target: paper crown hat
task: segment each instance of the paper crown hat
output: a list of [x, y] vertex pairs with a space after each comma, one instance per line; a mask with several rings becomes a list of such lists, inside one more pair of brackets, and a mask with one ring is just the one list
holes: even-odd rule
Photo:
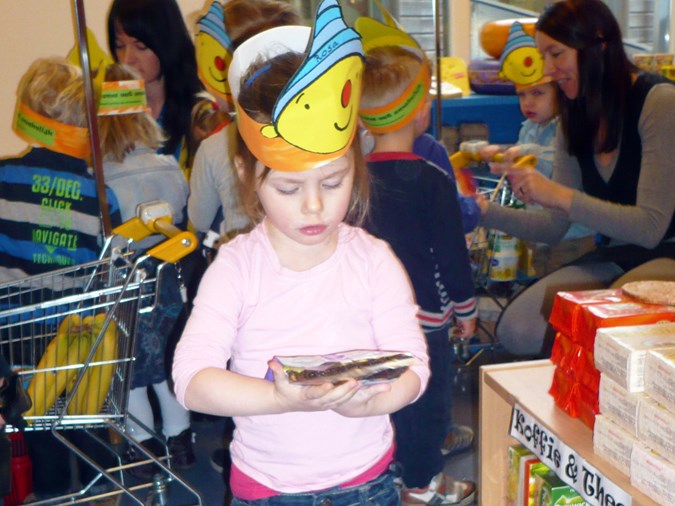
[[374, 108], [361, 108], [359, 112], [362, 121], [369, 130], [375, 133], [387, 133], [395, 131], [410, 123], [426, 102], [431, 82], [431, 67], [424, 51], [415, 39], [405, 32], [403, 28], [378, 0], [373, 0], [381, 12], [384, 23], [369, 17], [360, 17], [355, 22], [355, 28], [362, 38], [364, 50], [366, 54], [373, 49], [381, 47], [394, 46], [403, 48], [419, 56], [423, 63], [419, 73], [406, 89], [395, 99], [389, 103]]
[[525, 32], [520, 22], [515, 21], [510, 28], [508, 37], [500, 58], [501, 69], [499, 75], [514, 82], [517, 90], [521, 90], [544, 83], [552, 82], [552, 78], [543, 74], [544, 64], [542, 56], [536, 46], [534, 38]]
[[[318, 8], [313, 29], [299, 26], [286, 26], [273, 28], [250, 38], [240, 45], [234, 53], [228, 76], [237, 113], [237, 124], [242, 138], [253, 155], [270, 169], [292, 172], [306, 170], [328, 163], [344, 155], [350, 147], [356, 131], [363, 64], [363, 50], [359, 35], [345, 24], [340, 6], [336, 0], [323, 0]], [[250, 86], [253, 81], [269, 70], [269, 65], [262, 67], [242, 85], [241, 80], [253, 62], [262, 57], [267, 60], [289, 51], [305, 54], [305, 59], [283, 89], [272, 110], [271, 123], [263, 124], [253, 119], [239, 105], [238, 100], [242, 87]]]
[[196, 56], [199, 78], [208, 90], [218, 98], [222, 98], [228, 102], [232, 102], [230, 87], [228, 81], [228, 68], [232, 58], [233, 49], [231, 40], [226, 31], [224, 14], [222, 4], [217, 0], [213, 0], [208, 7], [204, 15], [197, 20], [198, 31], [195, 38]]

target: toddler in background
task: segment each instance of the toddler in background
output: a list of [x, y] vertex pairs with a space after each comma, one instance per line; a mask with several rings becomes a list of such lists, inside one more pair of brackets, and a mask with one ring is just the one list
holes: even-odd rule
[[[186, 208], [188, 185], [174, 156], [156, 154], [165, 138], [160, 127], [148, 112], [144, 94], [136, 93], [143, 98], [139, 103], [108, 109], [99, 105], [98, 119], [105, 180], [119, 198], [122, 216], [125, 221], [135, 217], [138, 204], [159, 200], [168, 203], [172, 211], [174, 224], [183, 230], [186, 225]], [[161, 272], [161, 287], [157, 306], [152, 312], [139, 316], [134, 349], [135, 357], [128, 409], [130, 416], [127, 429], [135, 439], [159, 456], [163, 453], [162, 447], [149, 430], [154, 430], [156, 425], [147, 389], [152, 388], [157, 397], [162, 419], [162, 429], [175, 469], [185, 469], [195, 464], [195, 458], [192, 448], [192, 432], [190, 426], [190, 413], [178, 403], [167, 382], [168, 367], [165, 358], [172, 355], [172, 350], [167, 350], [169, 336], [176, 325], [185, 305], [180, 295], [178, 274], [174, 265], [167, 265]], [[144, 82], [133, 68], [120, 64], [112, 64], [105, 69], [105, 85], [116, 84], [113, 88], [125, 91], [125, 87], [145, 91]], [[162, 234], [156, 234], [130, 246], [139, 254], [166, 239]], [[151, 479], [153, 472], [152, 465], [130, 467], [130, 473], [143, 480]], [[129, 461], [147, 460], [145, 455], [132, 446], [127, 457]]]
[[[173, 371], [178, 399], [191, 409], [234, 418], [236, 428], [231, 446], [232, 466], [230, 481], [234, 506], [249, 504], [368, 504], [388, 506], [400, 501], [390, 468], [394, 451], [394, 436], [389, 414], [414, 401], [423, 391], [429, 376], [427, 350], [415, 316], [416, 308], [408, 277], [388, 245], [357, 227], [368, 208], [368, 177], [356, 132], [363, 50], [358, 35], [344, 24], [337, 1], [325, 0], [318, 7], [317, 19], [321, 40], [313, 39], [305, 56], [311, 29], [297, 26], [276, 27], [248, 39], [235, 51], [229, 74], [241, 137], [234, 162], [242, 182], [242, 202], [256, 225], [251, 232], [240, 235], [223, 245], [202, 279], [193, 310], [177, 350]], [[306, 386], [291, 383], [273, 356], [298, 355], [323, 355], [350, 349], [409, 351], [419, 360], [392, 383], [367, 385], [355, 380]], [[315, 59], [323, 41], [332, 48], [326, 58]], [[273, 381], [264, 380], [268, 367], [273, 373]]]
[[[513, 22], [501, 59], [505, 74], [514, 81], [521, 111], [526, 118], [521, 127], [516, 145], [506, 149], [505, 154], [512, 157], [534, 155], [537, 159], [536, 169], [550, 180], [553, 170], [554, 140], [559, 123], [558, 87], [551, 77], [543, 75], [543, 61], [533, 38], [524, 32], [519, 22]], [[532, 267], [536, 277], [542, 277], [595, 249], [595, 233], [582, 225], [573, 223], [562, 241], [557, 246], [551, 246], [541, 243], [536, 243], [528, 246], [532, 251]], [[481, 158], [489, 163], [495, 155], [504, 149], [497, 145], [490, 145], [481, 149], [480, 154]], [[526, 74], [530, 76], [524, 82], [521, 76]], [[526, 65], [527, 72], [519, 73]], [[530, 204], [527, 208], [535, 208], [538, 206]]]
[[454, 324], [459, 338], [471, 338], [475, 332], [477, 315], [473, 283], [456, 188], [448, 174], [412, 151], [420, 128], [428, 120], [430, 76], [430, 64], [423, 51], [412, 37], [398, 29], [394, 22], [384, 25], [370, 18], [358, 18], [355, 25], [367, 50], [359, 114], [364, 127], [370, 131], [375, 141], [374, 149], [366, 158], [372, 179], [371, 205], [365, 229], [388, 242], [407, 270], [419, 305], [418, 320], [424, 332], [429, 352], [431, 376], [426, 392], [414, 403], [392, 414], [396, 432], [397, 459], [402, 467], [402, 504], [469, 504], [475, 495], [475, 483], [454, 481], [443, 474], [445, 460], [442, 450], [450, 422], [450, 367], [452, 352], [449, 333]]

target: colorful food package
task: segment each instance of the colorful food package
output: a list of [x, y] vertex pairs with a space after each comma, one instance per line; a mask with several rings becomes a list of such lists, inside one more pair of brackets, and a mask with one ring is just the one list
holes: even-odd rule
[[666, 505], [675, 505], [675, 466], [646, 446], [640, 443], [636, 443], [633, 448], [631, 456], [631, 468], [630, 479], [631, 485], [640, 490], [659, 504]]
[[578, 493], [574, 488], [566, 484], [550, 469], [538, 470], [535, 474], [535, 489], [534, 506], [547, 506], [566, 505], [585, 506], [588, 504]]
[[570, 370], [576, 359], [576, 356], [582, 351], [581, 347], [563, 332], [557, 332], [555, 336], [550, 359], [557, 366], [566, 372]]
[[567, 291], [558, 292], [555, 297], [551, 313], [549, 319], [549, 323], [557, 330], [563, 333], [571, 338], [577, 327], [577, 321], [582, 307], [586, 305], [617, 302], [623, 302], [628, 300], [621, 289], [603, 289], [601, 290]]
[[672, 464], [675, 464], [675, 414], [647, 396], [646, 401], [642, 403], [639, 411], [638, 432], [638, 439], [657, 452]]
[[622, 302], [620, 303], [609, 303], [588, 305], [583, 307], [579, 314], [578, 325], [571, 337], [582, 346], [588, 349], [593, 349], [597, 331], [602, 328], [644, 325], [661, 322], [670, 322], [675, 321], [675, 307], [645, 304], [636, 302]]
[[634, 435], [630, 434], [620, 426], [615, 423], [610, 417], [604, 414], [598, 414], [595, 419], [595, 423], [593, 431], [593, 450], [595, 454], [600, 456], [606, 460], [614, 467], [628, 476], [630, 473], [630, 463], [633, 444], [638, 441]]
[[634, 437], [637, 437], [638, 431], [638, 415], [641, 403], [645, 400], [647, 394], [640, 392], [631, 393], [614, 381], [607, 375], [601, 374], [599, 390], [599, 411]]
[[644, 371], [647, 352], [652, 349], [666, 348], [675, 346], [675, 322], [657, 324], [604, 328], [599, 329], [596, 335], [594, 353], [595, 367], [630, 392], [639, 392], [644, 391]]
[[590, 428], [592, 429], [594, 425], [595, 415], [599, 413], [598, 402], [598, 395], [580, 382], [560, 369], [556, 368], [553, 377], [552, 384], [549, 390], [549, 394], [554, 398], [555, 404], [573, 418], [577, 418]]
[[[351, 379], [356, 379], [365, 384], [373, 384], [390, 382], [401, 376], [410, 366], [418, 364], [419, 360], [411, 353], [394, 351], [368, 350], [352, 350], [326, 355], [286, 356], [274, 357], [281, 364], [290, 382], [305, 385], [317, 385], [329, 382], [335, 384], [339, 384]], [[272, 371], [268, 369], [265, 379], [272, 381], [273, 375]]]
[[[533, 464], [541, 463], [539, 459], [528, 449], [522, 445], [511, 445], [508, 450], [509, 475], [508, 482], [507, 506], [528, 506], [523, 501], [530, 497], [530, 470]], [[527, 481], [524, 477], [527, 476]]]
[[551, 361], [567, 374], [594, 392], [598, 393], [600, 378], [600, 372], [595, 368], [592, 350], [585, 349], [561, 332], [558, 332], [555, 337], [551, 357]]
[[669, 347], [667, 348], [651, 350], [647, 353], [645, 361], [644, 379], [645, 383], [645, 393], [652, 397], [668, 409], [675, 412], [675, 347]]

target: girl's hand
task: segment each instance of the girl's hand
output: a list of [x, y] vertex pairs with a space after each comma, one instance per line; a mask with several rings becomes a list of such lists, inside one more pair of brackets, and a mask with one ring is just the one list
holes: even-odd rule
[[390, 392], [392, 388], [392, 383], [382, 383], [367, 386], [361, 385], [361, 387], [350, 400], [333, 409], [335, 412], [347, 417], [354, 417], [367, 416], [369, 410], [368, 403], [379, 394]]
[[479, 149], [479, 155], [480, 159], [485, 162], [490, 162], [494, 160], [495, 155], [503, 149], [498, 145], [492, 144]]
[[352, 379], [338, 385], [329, 383], [313, 386], [305, 386], [290, 383], [281, 365], [276, 360], [271, 360], [268, 364], [274, 375], [274, 395], [277, 401], [282, 407], [283, 412], [300, 411], [322, 411], [334, 409], [350, 401], [361, 389], [361, 383]]

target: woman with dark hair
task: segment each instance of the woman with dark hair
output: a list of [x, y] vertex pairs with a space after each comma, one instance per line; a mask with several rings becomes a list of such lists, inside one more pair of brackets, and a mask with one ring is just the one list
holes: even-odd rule
[[159, 153], [174, 155], [180, 162], [186, 160], [188, 153], [182, 152], [184, 142], [190, 131], [191, 111], [203, 86], [198, 78], [194, 46], [180, 10], [175, 0], [113, 0], [108, 17], [108, 42], [110, 51], [116, 61], [126, 64], [138, 71], [145, 81], [148, 103], [154, 117], [162, 127], [167, 138]]
[[[544, 59], [544, 72], [558, 84], [561, 108], [561, 124], [557, 132], [553, 176], [551, 181], [534, 170], [514, 170], [510, 162], [492, 165], [493, 172], [506, 173], [515, 195], [525, 202], [540, 204], [545, 209], [535, 210], [512, 209], [482, 202], [482, 225], [504, 231], [527, 240], [557, 244], [573, 222], [599, 232], [597, 250], [540, 280], [512, 301], [502, 314], [496, 328], [497, 336], [508, 350], [519, 355], [533, 356], [547, 354], [546, 323], [554, 294], [559, 290], [587, 289], [620, 286], [629, 279], [675, 279], [675, 234], [673, 186], [675, 182], [675, 159], [671, 140], [675, 125], [675, 85], [659, 75], [640, 72], [625, 53], [619, 24], [602, 0], [565, 0], [552, 4], [540, 17], [536, 25], [535, 39]], [[540, 308], [539, 318], [531, 314], [534, 307]]]

